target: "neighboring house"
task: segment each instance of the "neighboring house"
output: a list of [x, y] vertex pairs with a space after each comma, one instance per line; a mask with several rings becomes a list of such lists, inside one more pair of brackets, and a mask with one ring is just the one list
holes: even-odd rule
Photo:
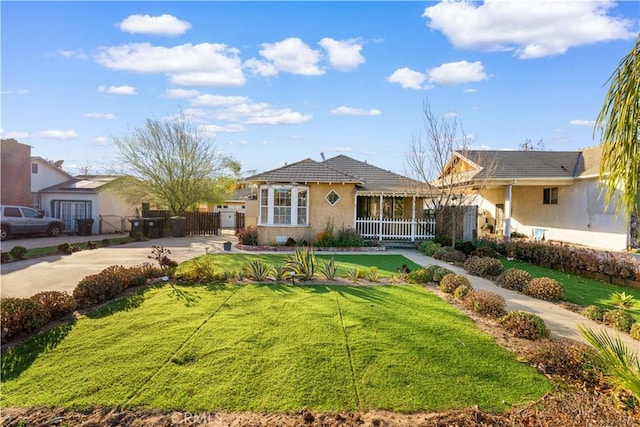
[[17, 142], [15, 139], [1, 139], [0, 144], [0, 204], [9, 205], [30, 206], [30, 200], [31, 176], [29, 172], [31, 153], [31, 146]]
[[509, 236], [514, 232], [523, 234], [537, 240], [552, 240], [612, 250], [624, 250], [630, 245], [633, 236], [637, 236], [637, 230], [632, 230], [629, 213], [616, 215], [614, 207], [605, 205], [599, 178], [599, 171], [602, 152], [602, 145], [575, 151], [494, 151], [472, 150], [454, 153], [438, 178], [432, 184], [441, 188], [453, 188], [462, 195], [480, 192], [476, 202], [480, 211], [478, 229], [495, 232], [500, 235]]
[[108, 185], [120, 177], [117, 176], [98, 175], [80, 175], [66, 181], [41, 190], [42, 207], [49, 215], [63, 220], [67, 232], [77, 230], [77, 219], [90, 218], [94, 219], [92, 234], [124, 231], [126, 218], [136, 216], [136, 208], [127, 202]]
[[31, 157], [31, 183], [30, 190], [31, 194], [30, 199], [30, 207], [39, 210], [46, 210], [42, 204], [41, 195], [40, 191], [51, 186], [73, 179], [73, 176], [61, 169], [62, 161], [58, 161], [53, 163], [41, 157]]
[[272, 170], [254, 175], [246, 179], [251, 185], [256, 196], [256, 200], [246, 200], [247, 224], [257, 223], [259, 241], [264, 244], [283, 243], [289, 238], [311, 242], [330, 224], [334, 226], [336, 231], [342, 228], [353, 228], [366, 239], [383, 240], [402, 240], [413, 241], [434, 238], [435, 222], [425, 207], [425, 200], [433, 190], [428, 185], [349, 157], [341, 155], [321, 162], [307, 159]]

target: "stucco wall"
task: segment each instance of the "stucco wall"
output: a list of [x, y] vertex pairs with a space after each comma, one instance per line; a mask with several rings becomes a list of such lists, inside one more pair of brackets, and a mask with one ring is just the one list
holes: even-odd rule
[[[525, 186], [513, 186], [512, 191], [512, 230], [532, 237], [534, 228], [541, 228], [545, 230], [544, 236], [546, 240], [560, 241], [613, 250], [623, 250], [627, 247], [628, 225], [622, 215], [617, 216], [613, 207], [605, 208], [596, 179], [579, 181], [569, 186], [558, 186], [558, 204], [543, 204], [543, 187]], [[504, 203], [504, 189], [498, 189], [483, 192], [483, 199], [480, 206], [495, 216], [495, 204]]]
[[[278, 236], [290, 237], [296, 240], [306, 240], [310, 243], [315, 241], [317, 234], [326, 228], [328, 221], [332, 221], [336, 231], [343, 227], [353, 227], [355, 204], [355, 186], [351, 184], [309, 184], [309, 226], [270, 226], [258, 225], [259, 244], [274, 244]], [[332, 189], [340, 196], [340, 200], [333, 206], [324, 198]], [[247, 225], [249, 225], [250, 211], [249, 204], [247, 204]], [[257, 208], [254, 216], [257, 217]]]
[[38, 173], [31, 173], [31, 192], [37, 192], [45, 188], [68, 181], [70, 179], [69, 175], [52, 165], [40, 159], [31, 159], [31, 164], [36, 163], [38, 166]]
[[31, 146], [20, 143], [13, 139], [1, 140], [0, 149], [0, 171], [1, 175], [0, 184], [0, 194], [1, 204], [6, 205], [13, 205], [30, 206], [31, 171], [30, 167], [31, 161]]

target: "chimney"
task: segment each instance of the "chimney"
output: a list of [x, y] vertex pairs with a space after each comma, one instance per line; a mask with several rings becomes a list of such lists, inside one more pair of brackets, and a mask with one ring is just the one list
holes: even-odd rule
[[325, 162], [325, 157], [324, 152], [321, 152], [320, 154], [323, 162], [324, 160]]

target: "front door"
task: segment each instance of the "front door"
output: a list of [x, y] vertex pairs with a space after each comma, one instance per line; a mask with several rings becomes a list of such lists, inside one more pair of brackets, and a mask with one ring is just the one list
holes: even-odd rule
[[60, 217], [64, 224], [64, 229], [69, 231], [76, 230], [76, 220], [86, 218], [90, 216], [90, 211], [88, 213], [87, 204], [91, 202], [79, 201], [60, 201]]

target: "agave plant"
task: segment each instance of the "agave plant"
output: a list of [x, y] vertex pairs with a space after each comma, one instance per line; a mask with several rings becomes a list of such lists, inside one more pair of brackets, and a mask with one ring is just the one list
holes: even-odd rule
[[266, 281], [271, 273], [272, 267], [266, 264], [260, 260], [251, 260], [245, 267], [245, 269], [247, 276], [256, 281]]
[[279, 264], [275, 265], [274, 265], [272, 270], [273, 272], [273, 277], [276, 282], [282, 282], [286, 279], [284, 278], [286, 270], [284, 265]]
[[323, 261], [323, 266], [321, 270], [322, 274], [324, 275], [327, 280], [334, 280], [337, 272], [337, 267], [334, 260], [334, 256], [328, 261]]
[[379, 274], [378, 269], [376, 266], [372, 266], [370, 269], [370, 270], [367, 275], [367, 280], [369, 280], [371, 282], [376, 282], [379, 278]]
[[346, 278], [356, 283], [359, 281], [359, 271], [357, 268], [353, 267], [348, 269], [346, 274]]
[[317, 266], [317, 261], [312, 247], [297, 247], [294, 254], [288, 256], [288, 260], [286, 266], [287, 269], [291, 271], [303, 280], [309, 280], [314, 276]]
[[621, 292], [615, 292], [611, 294], [610, 298], [613, 302], [616, 305], [620, 307], [627, 307], [632, 305], [634, 301], [634, 296], [630, 294], [625, 294], [627, 293], [623, 291]]
[[640, 399], [640, 360], [637, 354], [630, 349], [619, 337], [612, 337], [604, 330], [596, 330], [578, 325], [578, 330], [583, 337], [596, 349], [597, 357], [606, 371], [608, 377], [612, 384], [620, 388], [624, 388], [630, 392], [638, 399]]

